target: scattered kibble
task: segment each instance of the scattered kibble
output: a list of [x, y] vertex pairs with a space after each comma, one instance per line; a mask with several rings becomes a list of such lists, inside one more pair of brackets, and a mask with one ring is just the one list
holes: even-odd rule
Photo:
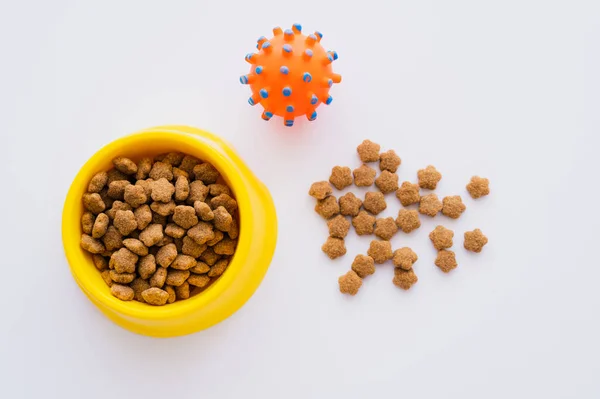
[[314, 210], [320, 215], [327, 220], [336, 215], [340, 213], [340, 208], [335, 196], [329, 196], [324, 199], [318, 200]]
[[362, 280], [355, 271], [351, 270], [345, 274], [338, 279], [339, 289], [341, 293], [348, 294], [353, 296], [357, 294], [359, 290], [362, 285]]
[[331, 175], [329, 181], [336, 189], [341, 190], [353, 184], [353, 178], [351, 169], [349, 167], [335, 166], [332, 169]]
[[418, 278], [415, 273], [413, 269], [407, 270], [400, 268], [394, 268], [394, 277], [392, 281], [394, 285], [402, 289], [407, 290], [411, 288], [418, 280]]
[[457, 264], [454, 251], [448, 250], [442, 250], [438, 252], [437, 257], [435, 261], [435, 265], [439, 267], [445, 274], [456, 268]]
[[391, 216], [386, 218], [380, 218], [376, 220], [374, 232], [376, 236], [384, 240], [389, 240], [395, 235], [398, 230], [398, 226], [397, 226], [395, 221]]
[[391, 259], [392, 259], [393, 254], [390, 241], [372, 240], [367, 253], [377, 264], [381, 264]]
[[433, 244], [435, 249], [440, 250], [451, 248], [453, 244], [453, 240], [454, 232], [444, 227], [444, 226], [439, 225], [428, 235]]
[[415, 210], [401, 209], [399, 212], [397, 217], [395, 221], [398, 227], [405, 233], [409, 233], [419, 228], [421, 224], [418, 212]]
[[398, 188], [398, 175], [387, 170], [384, 170], [375, 180], [375, 184], [380, 191], [384, 194], [395, 192]]
[[369, 140], [364, 140], [357, 148], [357, 150], [360, 160], [364, 163], [374, 162], [379, 161], [380, 157], [379, 153], [380, 151], [380, 145], [373, 142]]
[[363, 165], [353, 170], [354, 182], [357, 187], [367, 187], [373, 185], [376, 175], [376, 170], [366, 165]]
[[[190, 156], [173, 152], [153, 158], [145, 157], [136, 162], [126, 157], [118, 157], [113, 160], [114, 169], [97, 173], [92, 177], [82, 198], [84, 209], [81, 219], [81, 247], [92, 255], [93, 264], [115, 297], [124, 301], [134, 300], [156, 306], [160, 306], [186, 299], [207, 287], [226, 270], [235, 251], [239, 232], [237, 221], [237, 202], [215, 167]], [[337, 199], [325, 195], [323, 213], [331, 212], [329, 205], [339, 210]], [[334, 245], [331, 249], [332, 253], [341, 250]], [[339, 225], [335, 232], [342, 235]], [[350, 223], [344, 219], [348, 231]]]
[[[354, 193], [349, 192], [339, 198], [339, 203], [340, 211], [341, 215], [348, 216], [353, 216], [351, 217], [357, 216], [362, 206], [362, 200], [356, 197]], [[94, 216], [90, 214], [92, 217]]]
[[373, 258], [367, 255], [357, 255], [352, 263], [351, 268], [359, 277], [363, 278], [374, 273], [375, 271], [374, 261]]
[[488, 238], [484, 235], [480, 229], [476, 229], [472, 231], [468, 231], [464, 233], [464, 248], [468, 250], [476, 253], [480, 253], [482, 249], [488, 242]]
[[365, 194], [365, 198], [363, 202], [363, 208], [368, 211], [375, 215], [379, 214], [381, 212], [387, 208], [387, 205], [383, 193], [379, 192], [368, 192]]
[[419, 185], [415, 184], [405, 181], [396, 192], [396, 196], [400, 201], [403, 206], [407, 206], [419, 203], [420, 199]]
[[403, 269], [408, 270], [412, 269], [414, 263], [418, 260], [418, 256], [412, 249], [407, 247], [403, 247], [394, 251], [392, 260], [395, 267]]
[[443, 206], [442, 202], [439, 199], [436, 194], [429, 194], [422, 197], [421, 198], [419, 206], [419, 213], [432, 217], [434, 217], [442, 210]]
[[380, 171], [388, 171], [392, 173], [396, 172], [401, 163], [401, 159], [394, 150], [389, 150], [380, 154]]
[[342, 239], [346, 237], [348, 233], [350, 227], [350, 223], [343, 215], [339, 215], [328, 221], [328, 225], [330, 237], [340, 238]]
[[476, 199], [489, 194], [490, 193], [489, 184], [489, 180], [486, 178], [482, 178], [478, 176], [473, 176], [470, 181], [470, 182], [466, 187], [468, 191], [472, 198]]
[[424, 169], [420, 169], [417, 174], [420, 187], [424, 189], [428, 189], [432, 190], [436, 188], [438, 184], [442, 177], [441, 173], [437, 171], [437, 170], [434, 166], [430, 165]]
[[366, 235], [373, 234], [374, 230], [374, 226], [376, 222], [376, 217], [371, 215], [365, 211], [360, 211], [358, 215], [352, 219], [352, 224], [354, 227], [357, 235]]
[[443, 204], [442, 210], [442, 214], [451, 218], [456, 219], [460, 217], [462, 213], [466, 210], [466, 206], [464, 205], [460, 196], [447, 196], [443, 198], [442, 204]]
[[342, 256], [346, 254], [346, 249], [344, 240], [339, 238], [328, 237], [326, 242], [322, 245], [322, 251], [331, 259], [335, 259]]

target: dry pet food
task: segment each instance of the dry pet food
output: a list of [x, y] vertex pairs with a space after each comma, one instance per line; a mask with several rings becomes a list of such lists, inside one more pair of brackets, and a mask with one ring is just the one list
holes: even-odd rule
[[464, 248], [468, 250], [476, 253], [480, 253], [482, 249], [488, 242], [487, 237], [482, 233], [480, 229], [474, 229], [476, 230], [465, 232], [464, 235]]
[[442, 250], [438, 252], [437, 257], [435, 261], [435, 265], [439, 267], [445, 274], [456, 268], [457, 264], [454, 252], [449, 250]]
[[378, 189], [384, 194], [395, 192], [398, 188], [398, 175], [387, 170], [384, 170], [375, 180], [375, 184]]
[[403, 206], [407, 206], [419, 203], [420, 199], [419, 185], [415, 184], [405, 181], [396, 192], [396, 196], [400, 201]]
[[442, 205], [442, 214], [451, 218], [455, 219], [459, 218], [462, 213], [466, 210], [466, 206], [464, 205], [460, 196], [447, 196], [443, 198]]
[[490, 193], [489, 184], [489, 180], [486, 178], [482, 178], [478, 176], [473, 176], [469, 183], [466, 187], [468, 191], [472, 198], [476, 199], [489, 194]]
[[374, 226], [376, 222], [376, 218], [365, 211], [360, 211], [358, 215], [352, 219], [352, 224], [354, 227], [357, 235], [368, 235], [374, 233]]
[[340, 208], [335, 196], [329, 196], [324, 199], [318, 200], [314, 210], [325, 219], [329, 219], [334, 216], [340, 213]]
[[363, 202], [363, 208], [368, 211], [375, 215], [379, 214], [381, 212], [387, 208], [387, 205], [383, 193], [379, 192], [368, 192], [365, 194], [365, 198]]
[[[361, 207], [362, 207], [362, 200], [356, 197], [353, 193], [349, 192], [339, 198], [339, 203], [340, 211], [341, 215], [347, 216], [351, 216], [353, 217], [358, 215]], [[93, 217], [93, 215], [89, 214]]]
[[399, 212], [397, 217], [395, 221], [399, 229], [401, 229], [405, 233], [409, 233], [419, 228], [421, 224], [418, 212], [414, 210], [401, 209]]
[[419, 186], [424, 189], [428, 189], [432, 190], [436, 188], [438, 184], [442, 177], [441, 173], [437, 171], [435, 167], [430, 165], [423, 169], [418, 170], [418, 176]]
[[353, 170], [354, 182], [357, 187], [366, 187], [370, 186], [374, 183], [376, 175], [376, 170], [366, 165], [363, 165]]
[[312, 184], [309, 190], [309, 195], [319, 200], [323, 200], [328, 196], [332, 194], [333, 191], [331, 186], [328, 182], [324, 181], [319, 181], [321, 182], [316, 182]]
[[362, 280], [354, 270], [350, 270], [344, 275], [339, 277], [338, 281], [339, 285], [340, 292], [346, 294], [352, 295], [356, 295], [362, 285]]
[[[114, 296], [123, 301], [134, 300], [156, 306], [160, 306], [188, 298], [208, 286], [225, 271], [237, 247], [237, 201], [214, 167], [191, 156], [173, 152], [158, 156], [153, 160], [147, 156], [137, 162], [126, 157], [118, 157], [113, 160], [114, 169], [94, 175], [88, 185], [88, 192], [83, 195], [82, 200], [85, 210], [81, 219], [82, 230], [81, 247], [92, 254], [93, 262]], [[327, 185], [317, 184], [311, 195], [322, 196], [326, 205], [333, 204], [339, 214], [339, 207], [335, 198], [327, 199], [332, 190], [328, 182], [321, 182]], [[322, 211], [327, 214], [333, 212], [325, 205]], [[341, 226], [337, 226], [335, 234], [342, 234]], [[346, 232], [350, 226], [346, 220]]]
[[394, 268], [394, 277], [392, 281], [394, 285], [402, 289], [407, 290], [411, 288], [418, 280], [416, 275], [413, 270], [414, 269], [407, 270], [400, 268]]
[[375, 162], [380, 160], [380, 156], [379, 152], [380, 150], [380, 145], [373, 142], [369, 140], [365, 140], [357, 147], [357, 151], [359, 155], [360, 160], [364, 163]]
[[348, 167], [336, 166], [332, 168], [331, 175], [329, 181], [336, 189], [341, 190], [348, 186], [352, 185], [353, 181], [352, 170]]
[[384, 263], [389, 260], [393, 258], [393, 251], [392, 253], [391, 243], [388, 241], [372, 240], [367, 253], [376, 262], [374, 263], [380, 264]]
[[429, 194], [422, 197], [421, 198], [419, 206], [419, 213], [432, 217], [434, 217], [442, 210], [443, 206], [442, 202], [439, 200], [436, 194]]
[[428, 235], [433, 244], [436, 250], [441, 250], [450, 248], [453, 244], [453, 240], [454, 232], [444, 227], [444, 226], [439, 225]]
[[340, 238], [328, 237], [326, 242], [322, 245], [322, 251], [331, 259], [335, 259], [346, 254], [346, 249], [344, 240]]
[[357, 255], [352, 263], [351, 268], [359, 277], [363, 278], [374, 273], [375, 271], [374, 260], [370, 256], [364, 255]]
[[374, 232], [376, 236], [384, 240], [389, 240], [395, 235], [398, 230], [398, 226], [397, 226], [395, 221], [391, 216], [386, 218], [380, 218], [376, 220]]
[[331, 237], [340, 238], [345, 238], [350, 228], [350, 223], [343, 215], [339, 215], [328, 221], [329, 233]]
[[411, 248], [406, 247], [399, 249], [394, 251], [392, 259], [395, 267], [403, 269], [408, 271], [412, 269], [413, 265], [418, 259], [417, 255]]
[[401, 159], [394, 150], [389, 150], [380, 154], [380, 171], [388, 171], [392, 173], [396, 172], [401, 163]]

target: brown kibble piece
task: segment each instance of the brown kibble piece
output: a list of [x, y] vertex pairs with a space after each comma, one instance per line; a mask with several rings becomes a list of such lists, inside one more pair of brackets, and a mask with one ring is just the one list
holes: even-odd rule
[[190, 272], [186, 270], [187, 271], [181, 270], [176, 270], [172, 269], [167, 271], [166, 284], [169, 285], [175, 286], [179, 286], [185, 282], [188, 278], [190, 276]]
[[103, 253], [106, 249], [102, 242], [86, 234], [82, 234], [80, 244], [83, 249], [93, 254], [99, 254]]
[[132, 282], [135, 278], [136, 277], [135, 273], [119, 273], [114, 270], [110, 270], [110, 276], [113, 281], [114, 282], [120, 284], [128, 284]]
[[393, 254], [390, 241], [372, 240], [367, 253], [377, 264], [381, 264], [392, 258]]
[[151, 287], [148, 281], [144, 279], [139, 278], [136, 278], [130, 283], [130, 287], [134, 290], [134, 294], [135, 300], [143, 303], [146, 301], [145, 300], [142, 295], [142, 292], [150, 288], [152, 288]]
[[442, 214], [451, 218], [455, 219], [459, 218], [462, 213], [466, 210], [466, 206], [464, 205], [460, 196], [447, 196], [443, 198], [442, 204], [443, 204], [442, 210]]
[[143, 188], [146, 195], [147, 199], [151, 199], [152, 188], [152, 184], [155, 180], [147, 178], [149, 179], [144, 180], [140, 180], [136, 181], [135, 185]]
[[190, 189], [187, 201], [188, 204], [193, 205], [197, 201], [205, 201], [209, 190], [207, 186], [201, 181], [196, 181], [190, 182]]
[[189, 182], [187, 178], [182, 176], [181, 176], [177, 178], [175, 186], [175, 199], [178, 201], [184, 201], [188, 198], [190, 190], [189, 186]]
[[167, 269], [162, 267], [158, 267], [155, 272], [150, 279], [150, 285], [153, 287], [162, 288], [164, 285], [166, 280], [167, 274]]
[[396, 196], [400, 201], [403, 206], [410, 206], [408, 205], [419, 203], [420, 199], [419, 186], [418, 184], [414, 184], [407, 181], [404, 181], [401, 186], [396, 192]]
[[407, 247], [403, 247], [394, 251], [392, 260], [395, 267], [403, 269], [408, 271], [412, 269], [414, 263], [418, 260], [418, 256], [412, 249]]
[[196, 201], [194, 204], [194, 208], [196, 212], [197, 215], [204, 221], [210, 221], [214, 219], [214, 214], [210, 206], [204, 202], [200, 201]]
[[420, 219], [417, 211], [413, 210], [401, 209], [398, 214], [398, 216], [395, 221], [398, 227], [405, 233], [409, 233], [416, 229], [420, 227], [421, 225]]
[[186, 235], [183, 239], [182, 253], [193, 257], [197, 258], [206, 250], [207, 246], [206, 244], [198, 244], [191, 238]]
[[336, 215], [339, 214], [340, 208], [335, 196], [329, 196], [322, 200], [318, 200], [314, 208], [317, 213], [327, 220]]
[[162, 162], [155, 162], [153, 165], [151, 170], [149, 174], [149, 177], [156, 181], [164, 178], [168, 181], [173, 181], [173, 176], [172, 165]]
[[486, 178], [482, 178], [478, 176], [473, 176], [470, 181], [470, 182], [466, 187], [468, 191], [472, 198], [476, 199], [489, 194], [490, 193], [489, 184], [489, 180]]
[[190, 296], [190, 288], [189, 283], [185, 282], [179, 286], [175, 287], [176, 296], [178, 300], [188, 299]]
[[[213, 211], [214, 217], [214, 226], [219, 230], [226, 232], [230, 231], [233, 225], [233, 219], [231, 215], [227, 211], [224, 207], [220, 206]], [[215, 237], [211, 237], [207, 239], [210, 240]]]
[[185, 229], [188, 229], [197, 224], [199, 220], [196, 214], [194, 207], [185, 205], [179, 205], [175, 207], [173, 215], [173, 222]]
[[106, 233], [102, 238], [103, 242], [105, 246], [107, 251], [112, 251], [123, 247], [123, 239], [121, 233], [113, 226], [109, 226]]
[[108, 269], [108, 262], [105, 257], [99, 254], [93, 254], [92, 258], [95, 266], [99, 271], [102, 271]]
[[362, 280], [355, 271], [351, 270], [344, 275], [339, 277], [338, 281], [339, 287], [340, 292], [344, 294], [348, 294], [353, 296], [357, 294], [359, 290], [362, 285]]
[[163, 238], [154, 246], [161, 247], [162, 247], [166, 245], [174, 243], [173, 242], [173, 238], [169, 236], [163, 235]]
[[131, 185], [130, 181], [124, 180], [117, 180], [119, 181], [114, 181], [109, 184], [108, 189], [107, 195], [111, 198], [115, 200], [124, 200], [124, 193], [126, 187]]
[[152, 211], [148, 205], [143, 205], [135, 209], [134, 214], [137, 223], [137, 227], [139, 230], [143, 230], [149, 225], [152, 220]]
[[354, 260], [352, 264], [351, 268], [359, 277], [364, 278], [369, 275], [373, 274], [375, 271], [374, 260], [370, 256], [364, 255], [357, 255]]
[[203, 274], [208, 273], [211, 267], [205, 263], [203, 262], [197, 262], [197, 264], [189, 270], [193, 273], [196, 274]]
[[442, 177], [441, 173], [437, 171], [435, 167], [430, 165], [424, 169], [420, 169], [417, 174], [418, 176], [419, 186], [424, 189], [428, 189], [432, 190], [435, 189], [438, 183]]
[[346, 249], [344, 240], [339, 238], [328, 237], [326, 241], [322, 247], [322, 251], [331, 259], [335, 259], [342, 256], [346, 254]]
[[193, 239], [197, 244], [201, 245], [214, 238], [213, 225], [205, 222], [200, 222], [188, 230], [187, 236]]
[[375, 223], [375, 227], [374, 231], [375, 235], [384, 240], [389, 240], [395, 235], [398, 230], [398, 227], [393, 217], [387, 217], [385, 218], [381, 218], [377, 219]]
[[191, 274], [187, 280], [187, 283], [193, 286], [200, 287], [200, 288], [204, 287], [210, 282], [210, 278], [206, 275], [197, 275]]
[[171, 152], [167, 154], [166, 154], [164, 158], [160, 161], [166, 163], [167, 163], [173, 166], [179, 166], [181, 163], [185, 155], [179, 152]]
[[82, 229], [83, 233], [90, 235], [92, 234], [93, 227], [95, 220], [94, 216], [91, 212], [87, 211], [83, 213], [81, 220]]
[[380, 154], [380, 170], [383, 171], [387, 170], [392, 173], [396, 172], [401, 163], [401, 159], [394, 150], [390, 150]]
[[309, 195], [317, 199], [318, 200], [322, 200], [332, 194], [333, 190], [330, 184], [326, 181], [320, 181], [312, 184], [309, 190]]
[[143, 298], [148, 304], [157, 306], [161, 306], [165, 304], [169, 298], [169, 294], [166, 291], [156, 287], [151, 287], [142, 292], [141, 294]]
[[118, 157], [112, 160], [113, 164], [117, 170], [127, 175], [131, 175], [136, 174], [137, 170], [137, 166], [131, 159], [124, 157]]
[[384, 194], [395, 192], [398, 188], [398, 175], [394, 173], [385, 170], [375, 179], [375, 184], [380, 191]]
[[353, 170], [354, 181], [356, 186], [361, 187], [365, 187], [373, 185], [376, 175], [376, 170], [364, 164], [359, 167]]
[[191, 176], [194, 166], [195, 166], [201, 162], [196, 158], [192, 156], [188, 155], [185, 155], [179, 167], [179, 168], [187, 173]]
[[147, 279], [151, 277], [155, 273], [156, 269], [156, 263], [154, 255], [150, 254], [140, 258], [138, 266], [138, 273], [142, 279]]
[[168, 219], [168, 217], [166, 216], [161, 215], [155, 212], [153, 212], [152, 223], [154, 224], [158, 224], [164, 227], [166, 227]]
[[219, 176], [219, 173], [214, 166], [208, 163], [204, 163], [194, 166], [193, 171], [196, 180], [202, 181], [205, 185], [214, 184], [217, 180]]
[[117, 200], [115, 201], [114, 201], [112, 206], [109, 210], [105, 212], [110, 219], [114, 220], [117, 211], [121, 210], [125, 211], [128, 210], [132, 210], [131, 206], [128, 204], [124, 202]]
[[443, 226], [439, 225], [428, 235], [433, 244], [435, 249], [439, 250], [446, 249], [452, 247], [453, 243], [453, 239], [454, 233], [453, 231], [446, 228]]
[[222, 194], [218, 196], [211, 199], [210, 202], [211, 208], [214, 209], [218, 208], [219, 206], [223, 206], [232, 216], [236, 210], [238, 206], [236, 200], [226, 194]]
[[449, 250], [442, 250], [438, 252], [437, 257], [435, 261], [435, 265], [439, 267], [445, 274], [456, 268], [457, 264], [454, 252]]
[[392, 281], [394, 285], [405, 290], [410, 289], [416, 282], [417, 284], [418, 279], [416, 275], [412, 269], [407, 270], [400, 268], [394, 268], [394, 277]]
[[176, 300], [176, 293], [175, 289], [171, 286], [165, 286], [164, 289], [168, 294], [169, 296], [167, 300], [167, 303], [170, 304], [175, 302]]
[[188, 270], [194, 267], [197, 263], [196, 259], [188, 255], [185, 255], [179, 254], [171, 264], [170, 267], [174, 269], [181, 270]]
[[225, 237], [225, 234], [220, 230], [214, 230], [213, 228], [213, 233], [215, 233], [215, 238], [214, 238], [211, 240], [206, 241], [206, 246], [207, 244], [210, 248], [211, 247], [215, 245]]
[[109, 224], [109, 218], [105, 213], [101, 213], [96, 217], [92, 230], [92, 237], [97, 239], [102, 237], [106, 232]]
[[134, 290], [130, 287], [124, 285], [118, 284], [112, 284], [111, 289], [110, 287], [111, 293], [112, 295], [119, 299], [123, 301], [131, 301], [134, 297]]
[[82, 198], [83, 206], [89, 211], [96, 215], [104, 211], [106, 207], [99, 193], [85, 193]]
[[442, 202], [438, 198], [436, 194], [429, 194], [422, 197], [421, 198], [419, 206], [419, 213], [432, 217], [436, 217], [437, 213], [441, 211], [443, 207]]
[[345, 216], [353, 216], [351, 217], [357, 216], [362, 206], [362, 200], [356, 197], [352, 192], [349, 192], [339, 198], [340, 213]]
[[365, 194], [365, 198], [363, 202], [363, 208], [368, 211], [375, 215], [379, 214], [381, 212], [387, 208], [387, 205], [383, 193], [379, 192], [368, 192]]
[[108, 178], [107, 181], [107, 185], [110, 185], [113, 181], [126, 180], [128, 179], [128, 176], [119, 171], [115, 168], [108, 170], [107, 173]]
[[220, 256], [214, 252], [213, 248], [209, 247], [200, 255], [199, 259], [210, 266], [213, 266], [220, 258]]
[[369, 140], [364, 140], [357, 148], [358, 155], [363, 163], [375, 162], [380, 160], [379, 151], [380, 153], [380, 145], [373, 142]]
[[209, 273], [208, 271], [208, 276], [211, 277], [217, 277], [223, 274], [229, 264], [229, 259], [220, 259], [211, 267]]
[[110, 276], [110, 272], [109, 270], [105, 270], [101, 272], [100, 275], [103, 280], [107, 285], [109, 287], [113, 286], [113, 282]]
[[161, 178], [152, 182], [151, 183], [151, 191], [152, 189], [151, 197], [154, 201], [163, 202], [170, 202], [175, 191], [175, 187], [165, 178]]
[[114, 269], [116, 273], [135, 273], [136, 265], [138, 259], [138, 255], [126, 248], [122, 248], [112, 254], [109, 264], [111, 269]]
[[148, 199], [146, 195], [145, 191], [143, 187], [139, 185], [126, 185], [124, 192], [124, 199], [132, 208], [136, 208], [146, 203]]
[[228, 234], [231, 239], [237, 239], [239, 235], [239, 227], [237, 223], [236, 219], [232, 219], [232, 222], [228, 231], [227, 232]]
[[183, 228], [174, 223], [168, 223], [164, 230], [164, 233], [168, 236], [175, 238], [181, 238], [186, 234], [186, 230]]
[[188, 183], [190, 179], [190, 175], [185, 171], [179, 168], [175, 167], [173, 167], [173, 170], [174, 180], [176, 180], [180, 177], [185, 177], [188, 181]]
[[150, 224], [140, 233], [139, 238], [147, 247], [151, 247], [163, 239], [163, 226], [159, 224]]
[[142, 180], [147, 179], [151, 170], [152, 166], [152, 159], [147, 157], [145, 157], [140, 160], [137, 165], [136, 180]]
[[157, 264], [163, 267], [167, 268], [174, 261], [177, 256], [177, 250], [174, 244], [171, 243], [166, 245], [162, 246], [155, 256]]
[[228, 186], [227, 186], [223, 184], [218, 184], [214, 183], [216, 184], [211, 184], [208, 186], [210, 195], [214, 197], [218, 196], [222, 194], [226, 194], [231, 196], [231, 191]]
[[89, 185], [88, 186], [88, 192], [91, 193], [100, 193], [100, 192], [106, 185], [108, 181], [108, 174], [105, 172], [99, 172], [94, 175], [90, 181]]
[[341, 190], [348, 186], [352, 185], [353, 181], [352, 171], [349, 167], [333, 166], [329, 181], [336, 189]]
[[376, 218], [365, 211], [360, 211], [358, 215], [352, 219], [352, 224], [354, 227], [357, 235], [366, 235], [374, 233], [374, 225], [376, 221]]
[[229, 238], [224, 238], [214, 245], [213, 244], [213, 249], [216, 254], [221, 255], [232, 255], [235, 253], [235, 249], [237, 244], [237, 241]]
[[154, 213], [164, 217], [169, 216], [173, 214], [175, 210], [177, 205], [176, 204], [173, 200], [170, 201], [165, 203], [163, 202], [153, 202], [150, 206]]
[[338, 215], [332, 219], [327, 222], [329, 230], [329, 236], [337, 238], [345, 238], [347, 235], [350, 227], [350, 223], [343, 215]]
[[464, 248], [468, 250], [476, 253], [480, 253], [482, 249], [488, 242], [488, 238], [484, 235], [480, 229], [476, 229], [472, 231], [468, 231], [464, 233]]
[[148, 248], [138, 239], [132, 238], [128, 238], [123, 240], [123, 245], [128, 249], [135, 254], [139, 256], [144, 256], [148, 255]]
[[113, 224], [119, 231], [123, 236], [127, 236], [137, 228], [137, 222], [135, 216], [133, 212], [129, 210], [125, 211], [120, 210], [116, 212], [115, 218]]

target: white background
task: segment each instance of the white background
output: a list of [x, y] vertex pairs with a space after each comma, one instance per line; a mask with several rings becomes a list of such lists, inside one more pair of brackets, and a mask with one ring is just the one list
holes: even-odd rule
[[[325, 1], [52, 1], [3, 1], [0, 7], [1, 225], [2, 312], [0, 334], [0, 385], [6, 398], [204, 397], [321, 398], [407, 397], [414, 398], [600, 398], [600, 334], [599, 177], [600, 3], [596, 1], [511, 0], [497, 1]], [[240, 312], [213, 328], [187, 337], [158, 340], [129, 333], [104, 318], [79, 290], [70, 275], [61, 245], [60, 224], [64, 196], [79, 167], [101, 146], [122, 135], [148, 127], [170, 123], [195, 125], [227, 138], [270, 189], [278, 210], [280, 234], [276, 254], [263, 284]], [[440, 215], [409, 237], [401, 233], [393, 238], [393, 247], [410, 246], [420, 255], [415, 269], [420, 281], [407, 293], [392, 285], [392, 265], [379, 266], [355, 298], [339, 294], [336, 278], [347, 271], [354, 256], [367, 250], [369, 240], [347, 239], [348, 255], [332, 263], [319, 249], [327, 234], [325, 223], [314, 213], [307, 191], [313, 181], [327, 179], [332, 165], [359, 166], [354, 147], [367, 137], [401, 154], [400, 180], [415, 180], [417, 170], [432, 163], [445, 175], [436, 193], [462, 195], [469, 209], [456, 223]], [[261, 121], [259, 107], [248, 106], [249, 89], [237, 81], [249, 69], [243, 58], [274, 25], [288, 26], [301, 21], [305, 31], [322, 30], [324, 45], [340, 53], [334, 67], [344, 80], [332, 89], [333, 104], [319, 108], [318, 121], [284, 129], [281, 120]], [[439, 223], [455, 230], [458, 269], [446, 276], [433, 265], [435, 253], [426, 235]], [[480, 255], [467, 253], [462, 247], [462, 233], [479, 226], [491, 241]], [[473, 174], [490, 177], [492, 194], [476, 202], [463, 189]], [[387, 215], [395, 215], [401, 205], [391, 195]]]

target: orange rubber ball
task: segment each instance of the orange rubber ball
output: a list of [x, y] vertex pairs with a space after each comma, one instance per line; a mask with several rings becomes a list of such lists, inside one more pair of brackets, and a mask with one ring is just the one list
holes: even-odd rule
[[332, 62], [337, 59], [337, 53], [333, 51], [326, 51], [320, 43], [323, 34], [317, 32], [307, 35], [301, 34], [302, 28], [300, 24], [294, 24], [291, 29], [283, 30], [278, 27], [273, 29], [274, 37], [268, 40], [264, 36], [258, 39], [258, 53], [250, 53], [245, 58], [252, 66], [249, 74], [240, 77], [240, 83], [249, 84], [253, 94], [248, 101], [250, 105], [262, 104], [264, 111], [261, 117], [265, 120], [269, 120], [274, 115], [283, 117], [285, 126], [293, 126], [295, 117], [305, 115], [309, 121], [315, 120], [317, 116], [316, 109], [321, 103], [330, 104], [332, 100], [329, 91], [333, 84], [341, 82], [341, 75], [334, 73], [332, 69]]

